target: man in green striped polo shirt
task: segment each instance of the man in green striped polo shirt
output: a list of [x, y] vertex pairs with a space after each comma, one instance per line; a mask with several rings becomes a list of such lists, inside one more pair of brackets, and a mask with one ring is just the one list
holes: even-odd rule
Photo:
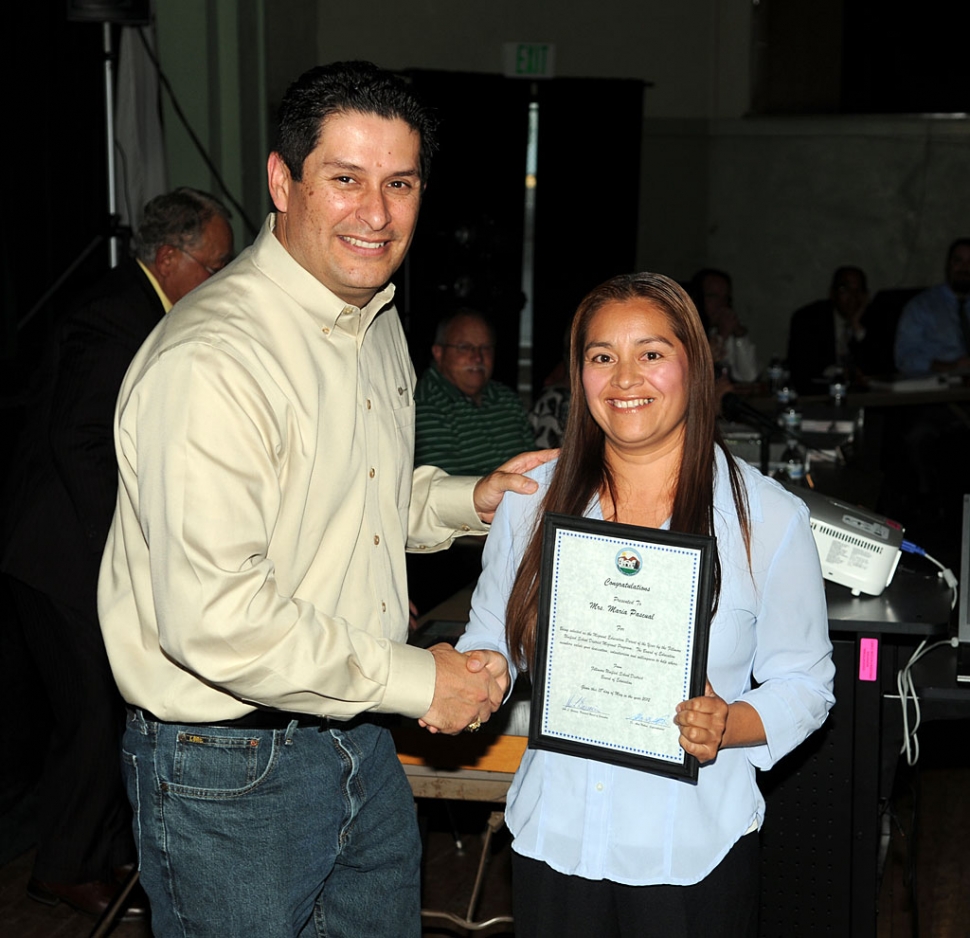
[[463, 308], [439, 323], [432, 351], [433, 364], [418, 382], [415, 393], [416, 413], [415, 465], [434, 465], [454, 475], [480, 475], [490, 472], [513, 455], [536, 448], [526, 413], [517, 395], [504, 385], [491, 380], [494, 365], [495, 337], [490, 323], [478, 312]]

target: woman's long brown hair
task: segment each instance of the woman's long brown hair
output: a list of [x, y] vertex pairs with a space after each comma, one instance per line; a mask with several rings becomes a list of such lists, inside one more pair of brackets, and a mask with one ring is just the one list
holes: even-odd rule
[[[710, 348], [695, 306], [680, 285], [659, 273], [640, 273], [614, 277], [587, 294], [576, 311], [571, 330], [570, 374], [572, 399], [562, 444], [561, 453], [508, 600], [506, 615], [506, 636], [511, 655], [520, 669], [527, 669], [534, 661], [543, 516], [547, 511], [582, 517], [593, 498], [605, 489], [616, 506], [614, 479], [604, 459], [605, 436], [589, 412], [582, 381], [584, 353], [590, 323], [596, 312], [606, 304], [645, 300], [663, 313], [686, 352], [688, 389], [682, 461], [673, 501], [670, 530], [707, 536], [714, 533], [713, 502], [715, 447], [720, 447], [725, 457], [738, 520], [750, 561], [750, 529], [747, 499], [738, 468], [717, 431], [713, 364]], [[721, 567], [715, 550], [712, 614], [716, 611], [720, 591]]]

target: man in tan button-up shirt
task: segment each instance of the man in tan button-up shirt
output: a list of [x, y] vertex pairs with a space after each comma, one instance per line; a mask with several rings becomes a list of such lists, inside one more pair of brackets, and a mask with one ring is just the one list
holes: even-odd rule
[[279, 142], [267, 165], [275, 209], [252, 248], [168, 316], [137, 355], [121, 389], [116, 419], [119, 501], [102, 567], [98, 606], [113, 671], [131, 710], [125, 741], [128, 791], [136, 811], [143, 883], [151, 898], [155, 935], [306, 935], [312, 918], [328, 936], [418, 935], [418, 853], [409, 789], [378, 713], [419, 717], [431, 730], [452, 733], [489, 716], [500, 703], [509, 679], [443, 644], [428, 651], [408, 646], [404, 548], [440, 550], [461, 533], [483, 533], [505, 490], [532, 491], [536, 483], [519, 475], [545, 458], [531, 453], [483, 479], [453, 478], [430, 466], [413, 471], [414, 375], [388, 283], [410, 244], [427, 173], [434, 125], [401, 83], [370, 65], [347, 63], [310, 70], [283, 99]]

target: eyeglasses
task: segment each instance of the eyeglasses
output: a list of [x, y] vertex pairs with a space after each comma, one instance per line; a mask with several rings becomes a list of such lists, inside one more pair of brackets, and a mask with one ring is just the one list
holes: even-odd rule
[[200, 259], [190, 252], [178, 246], [175, 246], [177, 250], [189, 257], [202, 267], [210, 277], [215, 274], [223, 267], [213, 268], [203, 263]]
[[461, 356], [470, 357], [479, 354], [483, 357], [494, 355], [495, 345], [491, 344], [476, 345], [468, 343], [460, 343], [456, 344], [448, 343], [442, 343], [442, 347], [455, 349]]

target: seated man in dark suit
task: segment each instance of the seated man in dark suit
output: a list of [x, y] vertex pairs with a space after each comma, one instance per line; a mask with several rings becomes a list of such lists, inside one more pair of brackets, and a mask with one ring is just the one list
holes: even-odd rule
[[863, 319], [869, 300], [865, 273], [859, 267], [843, 266], [834, 271], [828, 297], [801, 308], [792, 315], [788, 348], [788, 364], [793, 384], [800, 394], [823, 394], [828, 390], [822, 380], [840, 376], [850, 381], [863, 366], [866, 331]]
[[[147, 335], [174, 303], [229, 262], [234, 247], [226, 208], [212, 196], [186, 187], [150, 200], [135, 236], [136, 256], [111, 271], [59, 326], [42, 374], [38, 397], [26, 420], [21, 449], [11, 470], [7, 531], [1, 564], [18, 614], [16, 643], [23, 659], [17, 662], [49, 706], [50, 720], [36, 722], [49, 732], [49, 750], [38, 786], [37, 853], [28, 892], [33, 899], [52, 905], [62, 901], [85, 912], [101, 914], [117, 892], [116, 869], [135, 860], [130, 811], [121, 781], [120, 742], [124, 710], [109, 667], [97, 617], [96, 595], [100, 562], [116, 501], [117, 476], [112, 427], [116, 399], [128, 365]], [[140, 911], [129, 905], [128, 918]]]

